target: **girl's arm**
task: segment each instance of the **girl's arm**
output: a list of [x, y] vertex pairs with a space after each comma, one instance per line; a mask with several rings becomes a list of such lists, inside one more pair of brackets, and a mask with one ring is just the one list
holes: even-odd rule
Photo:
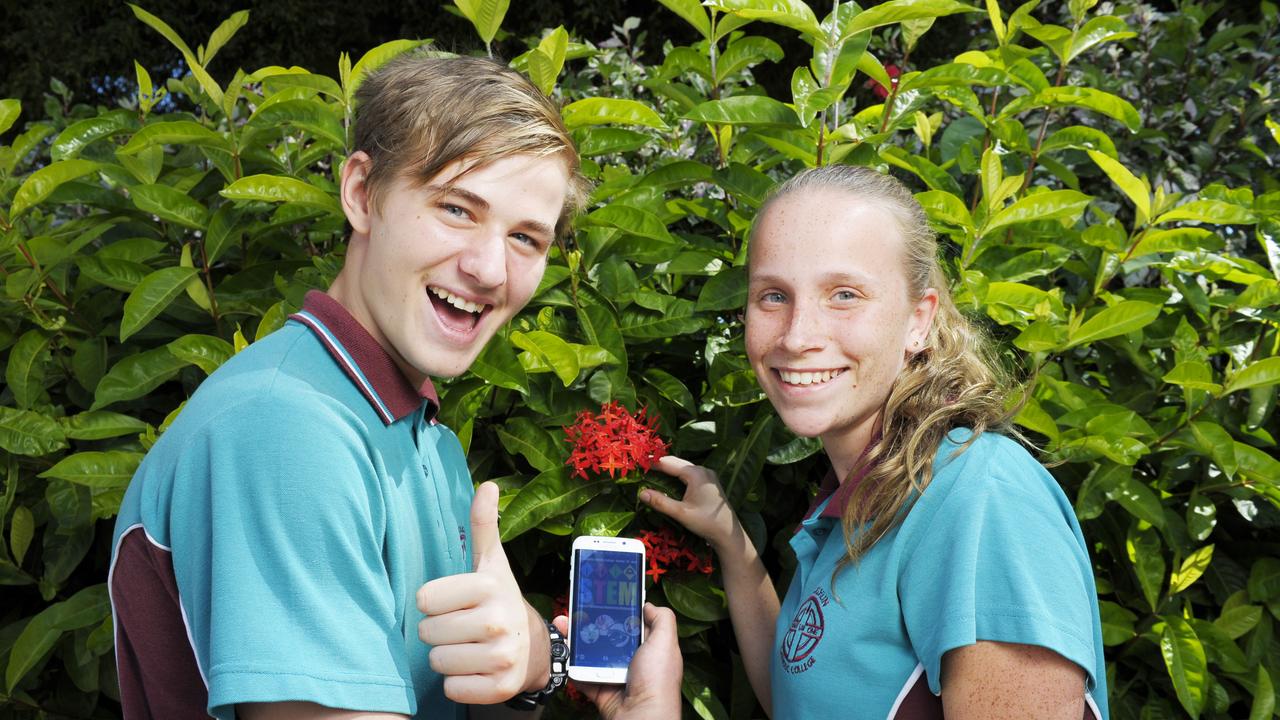
[[1084, 715], [1085, 673], [1083, 669], [1053, 650], [1033, 645], [987, 641], [980, 642], [948, 651], [942, 658], [941, 696], [947, 720], [975, 720], [998, 717], [1023, 717], [1047, 720], [1078, 720]]
[[708, 541], [718, 556], [727, 594], [731, 619], [749, 681], [762, 707], [771, 716], [770, 670], [776, 622], [779, 612], [779, 598], [754, 545], [738, 520], [712, 471], [674, 456], [666, 456], [655, 463], [656, 468], [683, 481], [687, 487], [682, 500], [673, 499], [656, 490], [646, 489], [641, 494], [641, 500]]

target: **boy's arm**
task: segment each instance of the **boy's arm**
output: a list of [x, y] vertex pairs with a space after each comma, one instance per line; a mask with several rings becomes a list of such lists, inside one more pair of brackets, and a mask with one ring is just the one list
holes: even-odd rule
[[408, 720], [408, 716], [394, 713], [374, 713], [331, 708], [307, 702], [278, 702], [276, 703], [244, 703], [236, 706], [236, 715], [243, 720]]

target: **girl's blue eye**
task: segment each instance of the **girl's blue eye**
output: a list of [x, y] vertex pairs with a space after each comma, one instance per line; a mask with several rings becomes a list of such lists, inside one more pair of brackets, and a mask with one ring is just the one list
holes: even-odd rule
[[782, 293], [776, 292], [768, 292], [763, 295], [761, 299], [765, 302], [774, 303], [781, 303], [785, 301], [785, 298]]
[[851, 301], [857, 299], [855, 294], [851, 291], [844, 290], [840, 291], [835, 294], [835, 299], [842, 301]]

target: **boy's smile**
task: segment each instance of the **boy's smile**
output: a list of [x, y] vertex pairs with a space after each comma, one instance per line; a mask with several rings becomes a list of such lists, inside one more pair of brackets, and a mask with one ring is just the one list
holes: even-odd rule
[[465, 371], [495, 332], [528, 302], [541, 279], [566, 194], [569, 168], [560, 156], [513, 155], [467, 171], [455, 161], [423, 187], [402, 176], [380, 193], [380, 208], [373, 208], [360, 178], [368, 159], [357, 154], [344, 172], [344, 205], [354, 230], [346, 264], [330, 291], [392, 356], [411, 383], [419, 384], [428, 377], [453, 377]]

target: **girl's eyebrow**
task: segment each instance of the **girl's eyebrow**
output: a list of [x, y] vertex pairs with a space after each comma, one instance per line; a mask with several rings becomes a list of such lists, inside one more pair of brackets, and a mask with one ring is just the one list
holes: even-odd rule
[[[831, 271], [818, 276], [819, 283], [826, 285], [835, 285], [846, 284], [858, 286], [873, 285], [875, 280], [870, 276], [859, 272], [839, 271]], [[764, 284], [786, 284], [788, 279], [778, 275], [756, 273], [750, 275], [749, 280], [751, 285]]]

